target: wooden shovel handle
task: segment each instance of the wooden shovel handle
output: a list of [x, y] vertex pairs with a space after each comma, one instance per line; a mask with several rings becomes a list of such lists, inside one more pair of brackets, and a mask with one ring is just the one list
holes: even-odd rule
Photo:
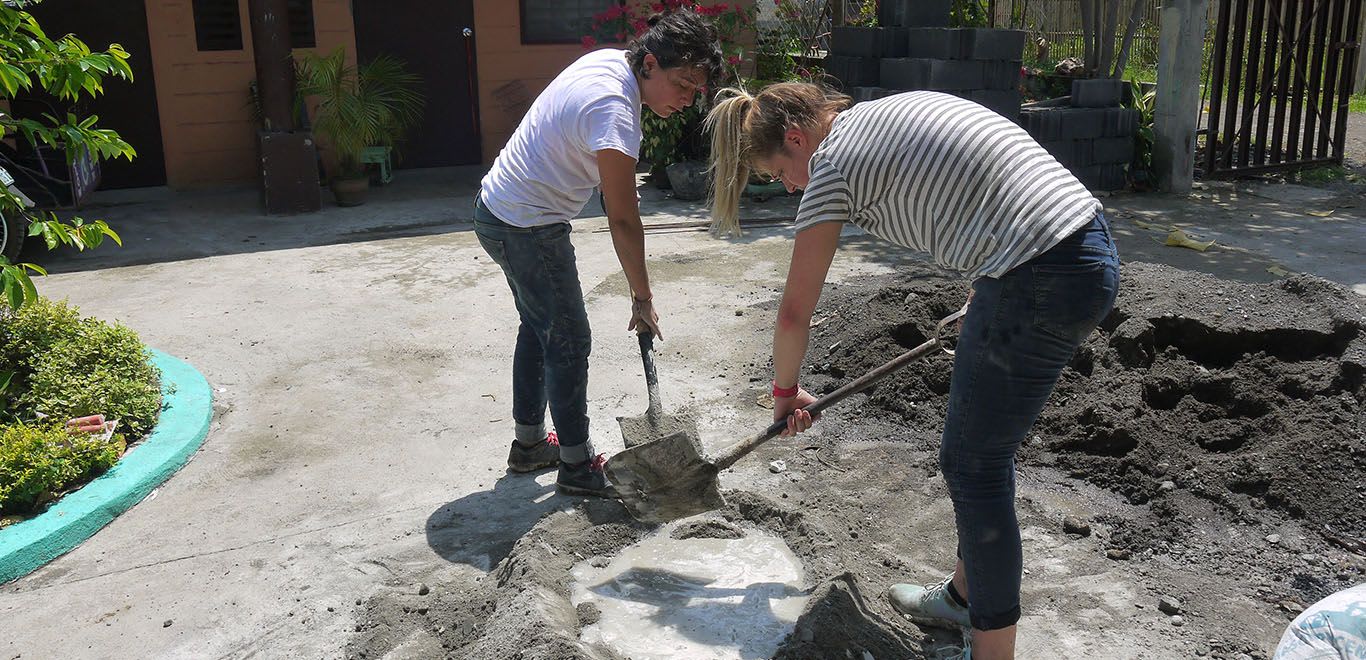
[[[967, 309], [966, 304], [962, 309], [942, 319], [937, 326], [935, 336], [857, 379], [820, 398], [802, 409], [816, 414], [879, 381], [909, 364], [943, 347], [942, 331], [946, 326], [962, 317]], [[718, 470], [726, 469], [765, 442], [781, 434], [788, 424], [788, 418], [776, 421], [761, 433], [726, 450], [713, 461]], [[948, 349], [943, 350], [952, 354]]]

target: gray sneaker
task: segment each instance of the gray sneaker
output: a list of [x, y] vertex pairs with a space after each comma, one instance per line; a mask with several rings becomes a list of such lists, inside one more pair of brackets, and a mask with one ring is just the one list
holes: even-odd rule
[[896, 584], [889, 589], [888, 596], [894, 608], [917, 622], [944, 627], [950, 626], [971, 629], [968, 609], [958, 605], [948, 596], [947, 585], [953, 580], [951, 575], [935, 584], [923, 586], [910, 584]]
[[507, 460], [508, 470], [518, 473], [525, 473], [555, 466], [559, 464], [559, 444], [557, 434], [552, 431], [543, 439], [530, 447], [524, 446], [517, 442], [513, 441]]

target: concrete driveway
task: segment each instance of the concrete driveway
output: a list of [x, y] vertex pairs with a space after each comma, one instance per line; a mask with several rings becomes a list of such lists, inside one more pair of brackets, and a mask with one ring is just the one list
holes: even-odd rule
[[[406, 172], [365, 206], [296, 218], [261, 218], [252, 191], [171, 195], [147, 191], [108, 195], [87, 216], [107, 218], [129, 245], [82, 255], [42, 256], [55, 273], [40, 284], [47, 296], [70, 298], [85, 314], [129, 324], [149, 343], [199, 367], [216, 391], [215, 427], [198, 455], [159, 490], [74, 551], [0, 590], [1, 657], [338, 657], [355, 622], [355, 604], [377, 589], [439, 584], [443, 573], [488, 570], [541, 515], [574, 502], [553, 494], [552, 475], [504, 476], [504, 459], [511, 435], [509, 361], [518, 322], [503, 277], [483, 253], [467, 223], [477, 170]], [[779, 225], [751, 230], [743, 239], [717, 240], [686, 224], [706, 217], [701, 205], [666, 201], [645, 190], [651, 275], [665, 335], [658, 359], [665, 409], [693, 411], [708, 442], [730, 442], [766, 422], [766, 411], [752, 405], [762, 383], [775, 298], [785, 277], [790, 228]], [[622, 448], [615, 415], [639, 414], [647, 406], [635, 341], [626, 330], [628, 295], [603, 219], [592, 208], [573, 233], [595, 339], [589, 394], [595, 444], [609, 454]], [[835, 283], [887, 271], [915, 256], [850, 231], [830, 279]], [[1361, 274], [1362, 220], [1346, 220], [1336, 253], [1312, 255], [1287, 266], [1294, 270], [1319, 270], [1351, 285], [1366, 280]], [[1153, 237], [1124, 218], [1155, 207], [1135, 196], [1111, 201], [1124, 255], [1193, 257], [1175, 248], [1153, 248]], [[1275, 278], [1242, 256], [1222, 264], [1201, 260], [1189, 266], [1266, 279]], [[795, 201], [783, 197], [748, 211], [752, 219], [791, 217]], [[1206, 222], [1177, 203], [1163, 212], [1183, 222]], [[1246, 247], [1257, 264], [1287, 261], [1280, 254]]]

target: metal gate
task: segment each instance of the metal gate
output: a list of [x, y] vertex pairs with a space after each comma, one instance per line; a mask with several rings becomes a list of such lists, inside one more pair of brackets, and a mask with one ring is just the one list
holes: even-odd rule
[[1357, 56], [1363, 0], [1220, 0], [1210, 65], [1209, 110], [1204, 147], [1203, 176], [1221, 177], [1342, 163], [1348, 108]]

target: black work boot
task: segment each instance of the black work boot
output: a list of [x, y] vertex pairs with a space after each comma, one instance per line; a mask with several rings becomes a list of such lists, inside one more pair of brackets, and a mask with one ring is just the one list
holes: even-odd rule
[[561, 462], [556, 483], [557, 490], [560, 494], [608, 498], [618, 498], [619, 496], [615, 488], [607, 481], [603, 467], [606, 461], [604, 454], [599, 454], [591, 460], [576, 464]]
[[560, 452], [558, 437], [556, 433], [552, 431], [544, 438], [535, 444], [528, 446], [523, 446], [520, 442], [514, 441], [510, 450], [507, 462], [509, 471], [520, 473], [530, 472], [558, 465]]

